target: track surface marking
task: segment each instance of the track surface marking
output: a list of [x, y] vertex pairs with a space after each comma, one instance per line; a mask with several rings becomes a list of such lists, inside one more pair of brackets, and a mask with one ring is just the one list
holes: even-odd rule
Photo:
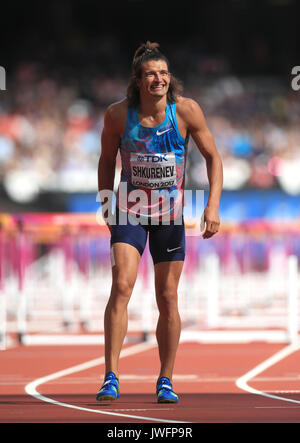
[[[237, 379], [236, 384], [239, 388], [250, 393], [273, 399], [278, 400], [286, 401], [291, 403], [300, 404], [300, 401], [268, 393], [254, 388], [248, 385], [249, 380], [254, 378], [261, 373], [282, 360], [296, 351], [300, 350], [300, 344], [298, 343], [296, 344], [292, 344], [284, 348], [263, 362], [258, 365], [241, 377]], [[288, 393], [288, 391], [285, 392]]]
[[[92, 360], [82, 364], [74, 366], [64, 370], [56, 372], [47, 376], [35, 380], [25, 386], [25, 392], [30, 395], [42, 401], [54, 404], [58, 406], [90, 412], [99, 414], [123, 417], [140, 420], [169, 423], [186, 423], [188, 422], [160, 419], [162, 418], [147, 417], [114, 412], [105, 411], [82, 407], [71, 404], [58, 401], [40, 394], [36, 388], [41, 385], [51, 381], [55, 380], [64, 376], [79, 372], [105, 363], [104, 357]], [[141, 343], [125, 349], [121, 352], [120, 358], [136, 354], [152, 348], [156, 347], [156, 343]]]
[[[173, 379], [174, 387], [180, 398], [180, 403], [173, 405], [160, 405], [156, 403], [155, 388], [155, 381], [160, 368], [160, 362], [156, 344], [146, 349], [144, 343], [138, 346], [126, 345], [123, 350], [129, 356], [120, 360], [120, 375], [121, 397], [117, 402], [100, 403], [95, 400], [95, 395], [102, 381], [105, 369], [103, 364], [104, 346], [19, 346], [0, 353], [0, 422], [49, 423], [106, 423], [110, 424], [125, 423], [148, 423], [168, 421], [166, 423], [266, 423], [299, 423], [300, 397], [299, 389], [300, 383], [300, 352], [282, 344], [267, 343], [231, 344], [205, 344], [193, 342], [186, 342], [179, 345]], [[25, 390], [25, 385], [32, 392], [29, 396]], [[51, 401], [43, 401], [43, 396]], [[240, 380], [239, 386], [235, 383]]]

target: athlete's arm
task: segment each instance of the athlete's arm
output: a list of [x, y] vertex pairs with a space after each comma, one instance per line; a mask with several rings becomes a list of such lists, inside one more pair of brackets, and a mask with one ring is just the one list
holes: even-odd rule
[[194, 100], [188, 99], [182, 100], [181, 111], [183, 118], [186, 123], [187, 130], [191, 135], [201, 153], [205, 158], [209, 183], [209, 195], [207, 205], [204, 212], [204, 220], [206, 224], [206, 228], [202, 238], [211, 238], [219, 229], [220, 221], [218, 212], [219, 206], [223, 183], [223, 170], [221, 158], [215, 145], [213, 137], [207, 126], [204, 115], [200, 107]]
[[[104, 126], [101, 137], [101, 153], [98, 165], [98, 188], [101, 202], [101, 206], [108, 202], [103, 191], [106, 190], [113, 192], [115, 173], [116, 159], [119, 147], [120, 137], [120, 114], [116, 105], [111, 105], [106, 111], [104, 119]], [[107, 224], [109, 228], [111, 227]]]

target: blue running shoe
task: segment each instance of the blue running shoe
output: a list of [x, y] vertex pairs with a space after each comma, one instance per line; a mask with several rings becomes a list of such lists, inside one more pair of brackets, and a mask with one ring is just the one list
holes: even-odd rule
[[109, 371], [106, 375], [104, 382], [101, 388], [97, 394], [96, 396], [96, 400], [101, 401], [109, 400], [109, 401], [118, 399], [120, 396], [119, 387], [119, 383], [118, 379], [114, 373]]
[[157, 383], [156, 391], [158, 404], [159, 403], [177, 403], [179, 400], [178, 396], [173, 390], [172, 385], [169, 378], [165, 377], [160, 377]]

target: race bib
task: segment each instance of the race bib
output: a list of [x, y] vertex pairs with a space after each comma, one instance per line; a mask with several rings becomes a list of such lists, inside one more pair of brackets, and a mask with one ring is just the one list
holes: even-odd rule
[[131, 165], [131, 181], [134, 186], [147, 188], [150, 189], [158, 189], [176, 186], [177, 181], [176, 176], [176, 163], [175, 152], [169, 153], [131, 153], [130, 161]]

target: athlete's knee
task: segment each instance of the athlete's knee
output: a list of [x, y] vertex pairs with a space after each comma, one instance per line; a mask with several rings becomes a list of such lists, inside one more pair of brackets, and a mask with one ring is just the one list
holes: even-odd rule
[[113, 291], [115, 298], [121, 301], [128, 301], [131, 295], [133, 289], [133, 285], [130, 281], [125, 278], [119, 278], [114, 281], [113, 286]]
[[178, 309], [178, 300], [177, 291], [170, 288], [170, 289], [167, 288], [157, 293], [157, 302], [160, 312], [175, 313], [173, 312], [177, 313]]

